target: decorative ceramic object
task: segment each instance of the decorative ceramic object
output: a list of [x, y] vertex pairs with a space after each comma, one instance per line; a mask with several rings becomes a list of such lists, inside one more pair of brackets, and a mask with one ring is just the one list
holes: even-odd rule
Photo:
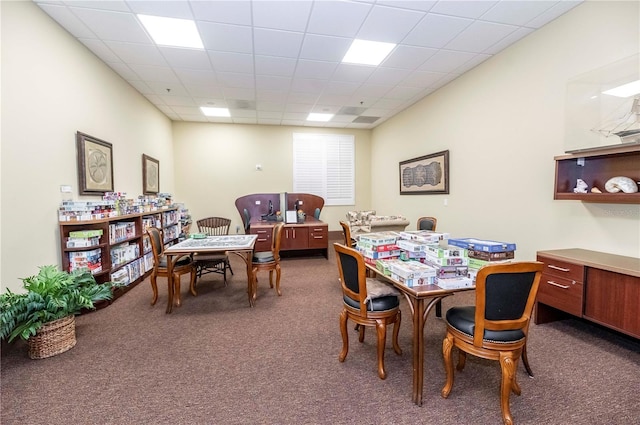
[[587, 193], [587, 190], [588, 186], [585, 181], [581, 179], [577, 179], [576, 187], [573, 190], [574, 193]]
[[592, 193], [602, 193], [600, 189], [596, 187], [593, 187], [591, 190]]
[[638, 192], [638, 185], [630, 178], [621, 176], [617, 176], [608, 180], [605, 185], [605, 190], [610, 193], [616, 193], [621, 191], [625, 193], [634, 193]]

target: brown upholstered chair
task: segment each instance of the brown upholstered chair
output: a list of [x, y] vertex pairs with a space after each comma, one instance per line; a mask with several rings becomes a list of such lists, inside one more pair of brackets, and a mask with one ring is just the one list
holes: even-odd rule
[[436, 230], [437, 220], [435, 217], [420, 217], [417, 222], [417, 230], [427, 230], [434, 231]]
[[[195, 254], [193, 257], [196, 263], [197, 279], [200, 279], [202, 275], [210, 273], [218, 273], [223, 275], [225, 286], [227, 283], [227, 269], [233, 276], [233, 271], [231, 267], [228, 254]], [[231, 222], [231, 219], [220, 217], [208, 217], [197, 221], [198, 231], [211, 236], [215, 236], [228, 235]]]
[[513, 424], [509, 403], [510, 393], [521, 394], [521, 389], [516, 379], [517, 363], [525, 349], [531, 314], [540, 282], [543, 264], [539, 262], [515, 262], [484, 266], [479, 270], [476, 280], [476, 306], [454, 307], [448, 310], [446, 314], [447, 333], [443, 343], [443, 354], [446, 373], [446, 382], [442, 390], [442, 395], [445, 399], [450, 393], [454, 382], [453, 359], [453, 347], [457, 347], [459, 352], [457, 370], [463, 370], [467, 353], [486, 359], [499, 361], [502, 373], [500, 395], [500, 399], [503, 422], [508, 425]]
[[174, 257], [173, 275], [173, 279], [169, 279], [167, 264], [167, 259], [164, 253], [164, 245], [161, 231], [154, 227], [146, 229], [150, 239], [154, 260], [154, 267], [150, 277], [153, 294], [151, 305], [155, 305], [158, 298], [157, 277], [166, 277], [169, 281], [173, 281], [174, 289], [174, 304], [179, 307], [181, 305], [180, 288], [180, 279], [183, 274], [190, 273], [190, 291], [193, 296], [197, 295], [195, 288], [196, 271], [195, 264], [191, 256], [186, 255], [178, 257]]
[[348, 343], [347, 322], [349, 318], [359, 326], [359, 341], [363, 343], [365, 326], [375, 327], [377, 332], [377, 364], [378, 374], [381, 379], [385, 379], [387, 375], [384, 366], [384, 356], [387, 326], [395, 323], [392, 340], [393, 349], [399, 356], [402, 352], [398, 343], [398, 337], [401, 320], [401, 312], [399, 306], [399, 292], [392, 286], [384, 283], [374, 278], [367, 278], [365, 272], [366, 268], [362, 254], [356, 250], [334, 242], [343, 295], [343, 309], [340, 315], [340, 326], [343, 342], [343, 346], [339, 356], [339, 361], [344, 362], [348, 353]]
[[276, 276], [275, 286], [277, 294], [280, 296], [282, 295], [280, 288], [281, 269], [280, 262], [280, 248], [284, 223], [278, 222], [273, 226], [272, 235], [272, 245], [270, 251], [258, 252], [254, 252], [252, 260], [252, 271], [254, 295], [257, 290], [257, 273], [260, 271], [269, 271], [269, 283], [271, 288], [274, 288], [273, 279], [273, 273], [275, 270]]
[[344, 243], [342, 243], [346, 246], [354, 248], [356, 244], [356, 242], [351, 236], [350, 228], [348, 223], [344, 221], [339, 222], [343, 230]]

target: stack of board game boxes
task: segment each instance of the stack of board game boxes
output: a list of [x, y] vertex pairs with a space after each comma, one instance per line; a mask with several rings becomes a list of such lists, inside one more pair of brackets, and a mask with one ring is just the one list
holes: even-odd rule
[[68, 252], [69, 262], [69, 273], [78, 270], [88, 270], [93, 274], [102, 271], [101, 248], [89, 249], [83, 249], [95, 246], [97, 247], [100, 243], [100, 239], [103, 233], [101, 229], [93, 230], [70, 231], [66, 242], [66, 248], [80, 248], [83, 250]]
[[474, 286], [476, 274], [479, 268], [490, 263], [510, 261], [514, 258], [515, 244], [509, 243], [468, 238], [452, 239], [449, 234], [430, 231], [404, 231], [402, 232], [379, 232], [359, 235], [356, 247], [362, 254], [367, 263], [375, 266], [378, 271], [410, 287], [420, 285], [435, 284], [445, 289], [451, 289]]

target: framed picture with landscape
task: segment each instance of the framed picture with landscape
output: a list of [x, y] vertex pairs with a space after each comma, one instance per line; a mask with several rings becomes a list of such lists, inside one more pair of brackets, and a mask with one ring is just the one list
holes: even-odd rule
[[78, 131], [76, 135], [79, 188], [79, 195], [89, 195], [102, 194], [114, 191], [113, 168], [113, 157], [112, 144], [94, 137]]
[[449, 194], [449, 151], [447, 150], [403, 161], [399, 163], [400, 182], [400, 195], [427, 194]]
[[157, 194], [159, 191], [159, 161], [147, 155], [143, 154], [142, 156], [143, 168], [143, 194]]

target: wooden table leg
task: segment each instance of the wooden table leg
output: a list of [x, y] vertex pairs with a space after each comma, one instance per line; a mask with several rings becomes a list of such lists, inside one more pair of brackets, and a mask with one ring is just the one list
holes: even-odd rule
[[166, 312], [166, 314], [170, 314], [172, 312], [174, 296], [173, 272], [173, 256], [169, 254], [166, 254], [167, 265], [168, 273], [167, 279], [168, 285], [168, 302]]
[[253, 251], [245, 251], [239, 252], [233, 251], [232, 253], [237, 255], [245, 262], [247, 274], [247, 291], [250, 308], [255, 305], [256, 295], [256, 290], [257, 284], [253, 271], [252, 263]]

